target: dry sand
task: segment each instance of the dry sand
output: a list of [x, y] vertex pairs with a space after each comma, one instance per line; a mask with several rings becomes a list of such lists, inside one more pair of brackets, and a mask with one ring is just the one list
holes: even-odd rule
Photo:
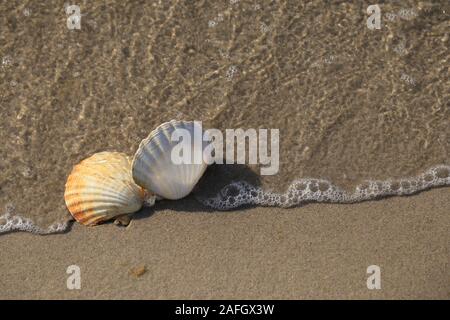
[[[215, 298], [272, 298], [276, 299], [329, 298], [443, 298], [450, 299], [449, 232], [450, 219], [449, 214], [450, 193], [448, 188], [439, 188], [411, 197], [397, 197], [350, 205], [312, 204], [293, 209], [257, 208], [232, 212], [206, 212], [191, 198], [175, 202], [160, 202], [153, 211], [141, 212], [128, 228], [121, 228], [111, 224], [90, 228], [74, 224], [71, 231], [62, 235], [43, 236], [21, 233], [9, 234], [1, 237], [0, 282], [0, 299], [27, 298], [77, 299], [84, 298], [194, 299]], [[381, 266], [382, 290], [368, 290], [366, 286], [366, 268], [373, 264]], [[66, 289], [67, 267], [73, 263], [81, 267], [81, 290]]]

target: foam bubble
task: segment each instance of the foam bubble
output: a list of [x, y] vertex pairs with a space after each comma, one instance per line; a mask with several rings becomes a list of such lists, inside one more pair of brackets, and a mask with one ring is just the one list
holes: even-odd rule
[[8, 211], [0, 217], [0, 234], [5, 233], [16, 231], [21, 231], [28, 232], [36, 234], [45, 235], [50, 234], [61, 233], [67, 230], [69, 226], [69, 221], [59, 222], [55, 223], [46, 228], [42, 228], [34, 224], [32, 220], [27, 218], [22, 217], [18, 215], [12, 215], [12, 213]]
[[[389, 196], [410, 195], [433, 187], [444, 186], [450, 186], [450, 166], [443, 165], [434, 167], [415, 177], [392, 180], [380, 181], [374, 180], [365, 182], [359, 185], [351, 192], [345, 191], [323, 179], [297, 179], [288, 188], [285, 193], [277, 193], [254, 186], [244, 181], [234, 182], [223, 188], [215, 197], [203, 199], [198, 197], [199, 202], [218, 210], [229, 210], [246, 205], [267, 206], [273, 206], [287, 208], [310, 202], [343, 203], [354, 203]], [[14, 214], [15, 210], [13, 204], [8, 204], [4, 214], [0, 216], [0, 234], [15, 231], [21, 231], [44, 235], [66, 232], [69, 226], [69, 221], [57, 222], [46, 228], [39, 227], [30, 219]], [[151, 198], [149, 204], [156, 199]]]
[[378, 181], [374, 180], [363, 183], [357, 186], [354, 190], [349, 192], [343, 190], [326, 180], [320, 179], [303, 179], [295, 180], [289, 187], [285, 193], [281, 194], [263, 190], [262, 188], [253, 186], [244, 181], [235, 182], [228, 185], [221, 190], [215, 197], [205, 199], [198, 198], [199, 201], [206, 205], [218, 210], [230, 210], [245, 205], [288, 207], [292, 207], [303, 203], [312, 202], [343, 203], [352, 203], [375, 199], [387, 196], [394, 196], [409, 195], [434, 187], [450, 185], [450, 166], [442, 165], [430, 169], [418, 176], [394, 180]]

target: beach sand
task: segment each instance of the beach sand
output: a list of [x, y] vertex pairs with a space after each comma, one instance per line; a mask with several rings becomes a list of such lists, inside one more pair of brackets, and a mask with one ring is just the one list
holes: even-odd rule
[[[71, 18], [63, 0], [33, 1], [13, 0], [0, 3], [0, 226], [5, 225], [2, 216], [20, 216], [42, 229], [70, 218], [64, 199], [65, 183], [74, 165], [100, 151], [119, 151], [133, 157], [141, 141], [160, 124], [173, 119], [202, 121], [205, 128], [230, 129], [280, 129], [280, 171], [275, 176], [261, 176], [257, 167], [210, 166], [194, 194], [182, 201], [157, 203], [153, 210], [141, 212], [127, 229], [110, 224], [89, 228], [75, 223], [67, 233], [45, 236], [22, 233], [0, 234], [0, 298], [380, 298], [450, 298], [449, 257], [450, 195], [448, 187], [427, 191], [411, 197], [397, 197], [355, 204], [309, 204], [294, 208], [241, 208], [227, 213], [204, 208], [195, 199], [212, 195], [232, 181], [245, 181], [270, 192], [283, 193], [294, 180], [308, 178], [323, 179], [348, 190], [367, 180], [393, 180], [392, 186], [413, 186], [400, 179], [419, 175], [431, 167], [450, 164], [449, 1], [382, 1], [382, 29], [371, 30], [366, 25], [368, 3], [357, 1], [297, 0], [221, 1], [97, 1], [77, 0], [81, 16], [81, 29], [67, 28]], [[82, 290], [67, 290], [67, 268], [72, 264], [81, 267]], [[371, 265], [381, 266], [382, 290], [367, 290], [367, 269]], [[449, 177], [448, 169], [441, 178]]]
[[[71, 231], [63, 235], [40, 236], [24, 233], [13, 233], [2, 236], [0, 267], [0, 299], [24, 298], [77, 299], [85, 298], [190, 299], [252, 299], [271, 298], [276, 299], [361, 298], [365, 299], [384, 298], [415, 298], [450, 299], [449, 232], [450, 219], [449, 214], [450, 193], [448, 188], [439, 188], [410, 197], [396, 197], [349, 205], [312, 204], [290, 209], [270, 208], [254, 208], [230, 212], [207, 212], [191, 197], [181, 201], [157, 203], [154, 209], [140, 212], [127, 228], [109, 224], [91, 228], [74, 224]], [[68, 290], [66, 268], [71, 265], [78, 265], [81, 269], [81, 290]], [[371, 265], [378, 265], [381, 269], [381, 290], [368, 290], [366, 268]], [[146, 272], [138, 276], [129, 273], [131, 269], [140, 274], [144, 265]]]

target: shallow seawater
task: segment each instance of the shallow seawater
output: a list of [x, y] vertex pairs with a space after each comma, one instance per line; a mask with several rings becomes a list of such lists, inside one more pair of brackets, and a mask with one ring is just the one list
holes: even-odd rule
[[[290, 206], [279, 199], [302, 184], [294, 180], [314, 178], [311, 191], [321, 188], [321, 181], [346, 196], [346, 202], [370, 199], [381, 190], [376, 183], [366, 185], [371, 191], [361, 198], [354, 196], [368, 180], [391, 184], [384, 194], [407, 194], [437, 185], [449, 185], [450, 145], [450, 84], [449, 23], [450, 5], [448, 1], [387, 1], [381, 5], [381, 30], [370, 30], [367, 26], [367, 4], [359, 1], [255, 1], [249, 0], [195, 1], [97, 2], [80, 0], [81, 30], [69, 30], [64, 1], [27, 2], [21, 1], [5, 1], [0, 4], [0, 140], [0, 212], [30, 220], [37, 230], [70, 218], [63, 199], [65, 180], [75, 164], [99, 151], [118, 151], [133, 155], [142, 139], [159, 124], [172, 119], [199, 120], [207, 127], [223, 130], [230, 128], [280, 129], [280, 172], [272, 176], [261, 176], [256, 166], [213, 166], [202, 181], [193, 195], [211, 205], [213, 200], [203, 200], [224, 188], [228, 183], [247, 181], [242, 190], [256, 193], [256, 198], [244, 197], [233, 203], [215, 203], [217, 208], [231, 208], [240, 203]], [[269, 202], [255, 200], [262, 189], [275, 195]], [[327, 201], [327, 196], [308, 198], [305, 193], [296, 194], [304, 200]], [[395, 188], [409, 177], [417, 184]], [[64, 229], [65, 223], [53, 228]]]

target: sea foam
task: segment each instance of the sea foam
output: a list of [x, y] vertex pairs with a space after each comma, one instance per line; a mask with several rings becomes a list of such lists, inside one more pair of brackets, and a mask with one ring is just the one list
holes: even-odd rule
[[57, 222], [45, 228], [42, 228], [38, 226], [30, 219], [22, 217], [18, 215], [14, 215], [7, 211], [6, 213], [0, 216], [0, 234], [16, 231], [22, 231], [42, 235], [52, 234], [65, 232], [69, 226], [69, 221]]
[[[245, 205], [264, 206], [273, 206], [287, 208], [310, 202], [339, 203], [352, 203], [375, 199], [388, 196], [410, 195], [430, 188], [442, 186], [450, 186], [450, 166], [441, 165], [432, 168], [415, 177], [382, 181], [368, 181], [359, 185], [351, 192], [343, 190], [326, 180], [308, 178], [296, 180], [289, 186], [285, 193], [279, 193], [267, 191], [243, 181], [234, 182], [223, 188], [214, 198], [196, 198], [203, 204], [218, 210], [231, 210]], [[0, 216], [0, 234], [15, 231], [23, 231], [43, 235], [61, 233], [68, 230], [70, 222], [66, 221], [55, 223], [46, 228], [42, 228], [34, 224], [32, 220], [13, 214], [15, 208], [9, 207], [4, 214]]]
[[259, 187], [256, 187], [244, 181], [234, 182], [224, 187], [215, 197], [209, 198], [196, 198], [203, 204], [218, 210], [229, 210], [245, 205], [286, 207], [291, 207], [310, 202], [343, 203], [352, 203], [375, 199], [388, 196], [393, 196], [410, 195], [434, 187], [450, 185], [450, 166], [445, 165], [442, 165], [431, 168], [418, 176], [400, 179], [381, 181], [372, 180], [359, 185], [352, 191], [345, 191], [326, 180], [309, 178], [296, 180], [290, 185], [285, 193], [278, 193], [266, 191]]

